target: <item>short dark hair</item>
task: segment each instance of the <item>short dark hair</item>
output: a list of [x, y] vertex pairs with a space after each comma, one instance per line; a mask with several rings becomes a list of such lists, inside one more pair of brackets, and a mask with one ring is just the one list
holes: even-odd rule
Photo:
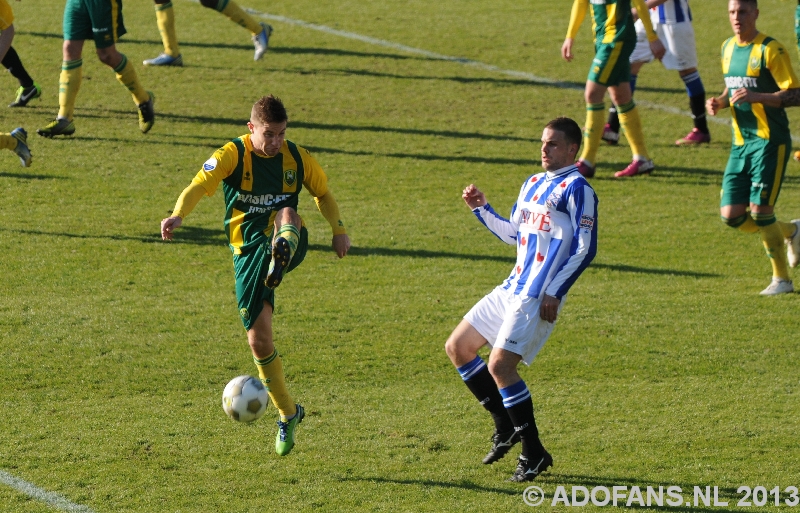
[[737, 0], [741, 3], [745, 3], [752, 4], [754, 8], [758, 9], [758, 1], [756, 0]]
[[558, 131], [563, 133], [568, 144], [577, 144], [579, 150], [581, 145], [583, 136], [581, 127], [572, 119], [567, 117], [559, 117], [549, 122], [545, 127], [555, 131]]
[[259, 121], [263, 123], [279, 123], [288, 121], [288, 116], [282, 101], [273, 95], [268, 95], [260, 98], [253, 106], [251, 113], [251, 121]]

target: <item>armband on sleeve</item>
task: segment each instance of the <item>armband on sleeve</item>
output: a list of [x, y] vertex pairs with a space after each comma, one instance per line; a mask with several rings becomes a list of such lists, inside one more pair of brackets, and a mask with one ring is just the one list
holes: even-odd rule
[[573, 4], [567, 33], [566, 37], [571, 39], [575, 38], [587, 12], [588, 6], [588, 0], [574, 0]]
[[184, 218], [194, 209], [201, 199], [206, 193], [206, 189], [201, 185], [193, 181], [189, 186], [185, 188], [179, 197], [174, 208], [172, 215]]
[[343, 221], [341, 220], [338, 205], [330, 190], [320, 197], [315, 197], [315, 201], [319, 210], [331, 226], [334, 235], [346, 234], [346, 230]]

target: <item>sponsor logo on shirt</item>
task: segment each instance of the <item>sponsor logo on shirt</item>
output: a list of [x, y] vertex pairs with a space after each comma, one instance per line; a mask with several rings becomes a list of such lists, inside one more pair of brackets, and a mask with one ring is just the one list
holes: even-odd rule
[[551, 217], [549, 212], [545, 213], [533, 212], [524, 209], [520, 211], [520, 224], [531, 226], [535, 229], [540, 231], [551, 232]]
[[728, 89], [731, 90], [741, 88], [743, 87], [748, 88], [757, 88], [757, 77], [748, 77], [734, 76], [730, 76], [725, 78], [725, 82]]

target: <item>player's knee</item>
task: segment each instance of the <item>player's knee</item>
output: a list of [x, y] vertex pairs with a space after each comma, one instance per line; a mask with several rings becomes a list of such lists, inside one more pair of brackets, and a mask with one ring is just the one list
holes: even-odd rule
[[746, 219], [749, 214], [746, 213], [739, 216], [729, 218], [721, 215], [720, 218], [723, 223], [732, 228], [738, 228], [745, 223]]
[[203, 7], [211, 8], [216, 10], [218, 5], [218, 0], [200, 0], [201, 5], [205, 6]]

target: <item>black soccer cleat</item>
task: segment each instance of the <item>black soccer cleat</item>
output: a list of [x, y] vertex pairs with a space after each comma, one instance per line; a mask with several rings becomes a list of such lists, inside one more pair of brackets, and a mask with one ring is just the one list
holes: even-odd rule
[[516, 482], [521, 482], [532, 481], [539, 475], [553, 465], [553, 457], [545, 450], [543, 455], [528, 459], [520, 456], [517, 468], [509, 481]]
[[281, 237], [274, 241], [272, 248], [272, 259], [267, 276], [264, 283], [266, 287], [273, 289], [280, 285], [284, 272], [289, 266], [291, 251], [288, 241], [285, 238]]
[[521, 440], [518, 432], [513, 429], [512, 430], [502, 433], [495, 431], [492, 437], [492, 447], [483, 460], [483, 464], [491, 464], [503, 458], [515, 444]]

